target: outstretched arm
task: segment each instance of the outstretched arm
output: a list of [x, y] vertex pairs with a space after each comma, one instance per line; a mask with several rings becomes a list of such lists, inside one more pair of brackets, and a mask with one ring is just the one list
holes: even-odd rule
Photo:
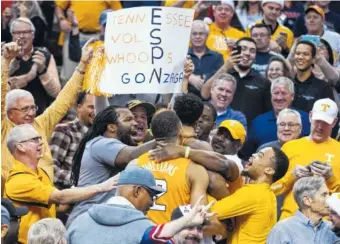
[[[151, 151], [150, 152], [150, 159], [160, 162], [169, 159], [188, 156], [191, 160], [201, 165], [208, 170], [219, 173], [230, 182], [235, 181], [239, 176], [239, 168], [235, 162], [231, 160], [229, 160], [223, 155], [215, 152], [209, 151], [188, 149], [185, 147], [179, 145], [171, 144], [158, 143], [159, 147]], [[190, 151], [188, 155], [188, 150]]]

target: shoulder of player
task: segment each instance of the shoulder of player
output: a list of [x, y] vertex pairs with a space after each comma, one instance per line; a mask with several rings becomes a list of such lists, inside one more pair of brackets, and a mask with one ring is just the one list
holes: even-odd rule
[[207, 173], [206, 169], [202, 166], [192, 161], [189, 161], [189, 162], [186, 173], [189, 178], [199, 178], [203, 176], [201, 175]]

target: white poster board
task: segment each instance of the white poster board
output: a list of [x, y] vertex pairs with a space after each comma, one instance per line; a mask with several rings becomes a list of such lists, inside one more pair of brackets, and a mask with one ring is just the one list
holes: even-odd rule
[[106, 63], [99, 86], [100, 90], [107, 93], [118, 94], [159, 93], [161, 94], [174, 93], [181, 93], [181, 86], [184, 75], [183, 69], [189, 45], [190, 33], [194, 15], [194, 10], [190, 9], [167, 7], [140, 7], [138, 8], [130, 8], [111, 12], [107, 14], [107, 20], [105, 38], [105, 45]]

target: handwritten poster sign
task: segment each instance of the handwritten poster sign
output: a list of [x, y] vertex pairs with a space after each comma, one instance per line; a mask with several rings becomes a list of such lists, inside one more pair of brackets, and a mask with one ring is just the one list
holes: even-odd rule
[[163, 94], [170, 93], [177, 93], [181, 91], [181, 85], [184, 77], [184, 73], [183, 69], [188, 49], [191, 27], [194, 15], [194, 10], [168, 7], [141, 7], [125, 9], [108, 13], [105, 38], [106, 65], [101, 78], [100, 85], [100, 90], [107, 93], [118, 94], [157, 93]]

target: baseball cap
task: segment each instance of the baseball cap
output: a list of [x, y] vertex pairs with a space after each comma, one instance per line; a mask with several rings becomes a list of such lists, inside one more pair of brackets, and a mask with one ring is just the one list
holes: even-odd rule
[[230, 6], [234, 11], [235, 9], [235, 5], [233, 0], [221, 0], [220, 3], [221, 4], [226, 4]]
[[[1, 198], [1, 222], [3, 223], [3, 218], [5, 218], [4, 220], [7, 220], [6, 217], [6, 211], [8, 212], [8, 221], [10, 221], [10, 216], [17, 216], [17, 217], [26, 215], [28, 212], [28, 208], [26, 207], [15, 207], [11, 201], [7, 199], [3, 198]], [[4, 214], [3, 212], [4, 210]]]
[[244, 127], [239, 121], [235, 120], [225, 120], [220, 124], [219, 128], [224, 128], [228, 130], [233, 138], [234, 139], [239, 139], [243, 145], [244, 141], [245, 143], [246, 135], [246, 131]]
[[132, 100], [128, 102], [127, 101], [127, 106], [130, 110], [136, 107], [140, 106], [144, 108], [145, 108], [148, 117], [152, 117], [156, 110], [155, 106], [152, 104], [147, 102], [143, 102], [139, 100]]
[[110, 9], [106, 9], [108, 10], [103, 10], [105, 11], [101, 12], [99, 20], [100, 25], [105, 25], [107, 21], [107, 13], [114, 11]]
[[340, 193], [333, 193], [326, 201], [327, 204], [330, 208], [331, 209], [335, 212], [336, 212], [339, 217], [340, 215]]
[[338, 109], [336, 103], [332, 100], [328, 98], [324, 98], [326, 99], [320, 99], [315, 102], [313, 106], [312, 113], [312, 120], [320, 120], [324, 121], [329, 124], [332, 124], [337, 117], [338, 113]]
[[284, 7], [284, 0], [262, 0], [261, 6], [262, 6], [267, 3], [275, 3], [280, 5], [281, 9], [285, 8]]
[[118, 181], [117, 186], [124, 185], [138, 185], [146, 187], [150, 189], [156, 193], [162, 193], [166, 191], [160, 187], [157, 186], [153, 174], [148, 170], [144, 168], [137, 166], [133, 166], [128, 168], [121, 172]]
[[325, 18], [325, 14], [323, 10], [323, 8], [322, 10], [319, 6], [315, 5], [311, 5], [305, 10], [305, 14], [306, 14], [310, 11], [314, 11], [316, 12], [323, 17], [324, 20]]
[[10, 215], [7, 209], [3, 206], [1, 206], [1, 224], [9, 225], [10, 223]]

